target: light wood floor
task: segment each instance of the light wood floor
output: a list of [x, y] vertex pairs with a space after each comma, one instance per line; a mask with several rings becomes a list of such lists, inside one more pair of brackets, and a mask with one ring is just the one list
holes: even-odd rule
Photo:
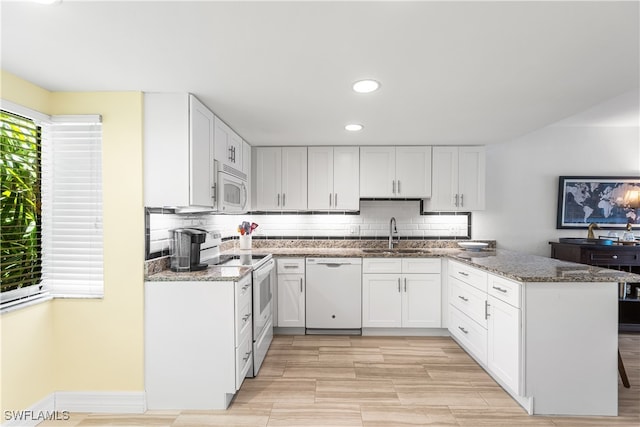
[[39, 426], [168, 426], [172, 427], [221, 426], [364, 426], [510, 426], [640, 426], [640, 334], [623, 334], [619, 340], [622, 355], [632, 386], [629, 390], [619, 386], [619, 417], [555, 417], [529, 416], [450, 338], [426, 337], [276, 336], [258, 377], [246, 380], [229, 409], [224, 411], [149, 412], [142, 415], [126, 415], [72, 414], [68, 422], [43, 422]]

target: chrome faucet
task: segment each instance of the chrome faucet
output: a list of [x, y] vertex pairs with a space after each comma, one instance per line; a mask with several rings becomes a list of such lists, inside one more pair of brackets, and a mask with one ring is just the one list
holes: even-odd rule
[[393, 233], [397, 234], [396, 220], [395, 217], [391, 217], [389, 225], [389, 237], [388, 248], [393, 250], [393, 246], [395, 242], [393, 240]]

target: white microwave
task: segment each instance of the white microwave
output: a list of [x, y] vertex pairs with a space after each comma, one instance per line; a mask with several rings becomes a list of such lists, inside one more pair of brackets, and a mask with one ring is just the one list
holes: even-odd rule
[[246, 179], [224, 171], [217, 172], [217, 196], [218, 212], [223, 213], [243, 213], [247, 212], [248, 196], [248, 191], [246, 183]]

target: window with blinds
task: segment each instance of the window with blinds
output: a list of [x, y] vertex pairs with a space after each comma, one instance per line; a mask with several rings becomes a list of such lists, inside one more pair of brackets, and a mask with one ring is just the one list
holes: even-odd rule
[[0, 289], [3, 295], [12, 295], [12, 298], [24, 298], [41, 292], [41, 230], [40, 226], [41, 188], [41, 128], [33, 120], [0, 110], [0, 178], [1, 182], [0, 205]]
[[[46, 116], [19, 106], [3, 101], [1, 140], [2, 191], [1, 220], [1, 287], [0, 300], [3, 309], [43, 296], [66, 297], [101, 297], [103, 293], [102, 165], [102, 128], [100, 116]], [[25, 116], [38, 116], [36, 121], [4, 111], [6, 104], [11, 104], [16, 113], [26, 110]]]
[[42, 248], [43, 282], [47, 290], [55, 297], [99, 297], [103, 295], [103, 242], [102, 207], [102, 128], [99, 116], [54, 116], [45, 130], [42, 154]]

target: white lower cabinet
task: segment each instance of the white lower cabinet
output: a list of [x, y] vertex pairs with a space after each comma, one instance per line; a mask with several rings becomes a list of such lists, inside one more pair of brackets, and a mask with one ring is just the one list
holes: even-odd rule
[[519, 394], [520, 376], [520, 362], [521, 318], [519, 309], [492, 296], [488, 296], [488, 306], [487, 365], [490, 371], [501, 379], [503, 383], [513, 391]]
[[251, 276], [247, 275], [237, 282], [217, 282], [205, 281], [183, 282], [145, 282], [145, 330], [144, 334], [145, 348], [145, 382], [146, 402], [148, 410], [201, 410], [226, 409], [234, 395], [240, 387], [252, 364], [252, 349]]
[[305, 327], [305, 258], [282, 258], [276, 260], [277, 264], [277, 323], [278, 327]]
[[[441, 326], [441, 302], [440, 259], [364, 258], [363, 263], [363, 327], [418, 328], [436, 328]], [[412, 271], [406, 275], [404, 271]]]
[[521, 339], [520, 284], [455, 261], [449, 261], [449, 275], [448, 279], [449, 295], [449, 331], [468, 351], [473, 356], [507, 387], [514, 393], [520, 393], [520, 370], [522, 363], [520, 351]]

